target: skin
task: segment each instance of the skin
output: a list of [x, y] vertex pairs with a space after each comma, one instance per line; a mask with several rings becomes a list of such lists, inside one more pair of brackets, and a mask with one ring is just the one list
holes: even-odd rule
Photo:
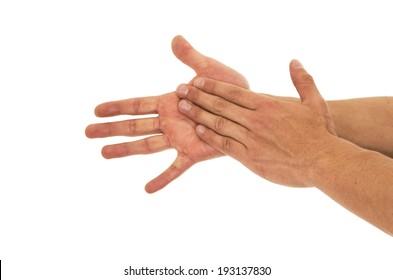
[[[299, 82], [298, 74], [302, 68], [298, 62], [293, 61], [290, 68], [292, 78], [301, 98], [301, 102], [282, 101], [270, 96], [239, 88], [228, 83], [218, 82], [212, 79], [200, 78], [194, 81], [194, 86], [184, 85], [179, 86], [177, 91], [180, 98], [185, 98], [179, 104], [179, 110], [189, 118], [202, 125], [198, 125], [196, 129], [197, 135], [210, 145], [240, 161], [247, 167], [263, 178], [278, 184], [297, 187], [304, 187], [312, 185], [309, 175], [322, 145], [329, 135], [336, 136], [334, 123], [327, 104], [323, 99], [316, 88], [311, 91], [305, 91], [303, 83]], [[305, 83], [312, 83], [312, 79], [304, 70]]]
[[[178, 154], [174, 162], [161, 174], [152, 180], [144, 188], [149, 194], [158, 191], [175, 179], [196, 163], [223, 155], [222, 153], [199, 139], [195, 133], [196, 124], [178, 111], [177, 107], [180, 100], [174, 92], [158, 96], [135, 98], [104, 103], [97, 106], [95, 110], [96, 117], [108, 117], [122, 115], [134, 115], [155, 114], [159, 116], [152, 118], [146, 118], [132, 119], [124, 121], [94, 124], [88, 126], [85, 131], [86, 136], [90, 138], [99, 138], [115, 136], [137, 136], [154, 134], [154, 136], [147, 137], [142, 140], [105, 146], [102, 150], [103, 157], [109, 159], [141, 154], [149, 154], [158, 152], [168, 149], [176, 149]], [[245, 88], [249, 87], [246, 79], [236, 71], [213, 59], [205, 56], [196, 51], [182, 36], [176, 36], [172, 42], [172, 49], [176, 57], [195, 71], [198, 76], [204, 76], [232, 83]]]
[[368, 98], [361, 98], [345, 100], [332, 101], [328, 102], [335, 124], [338, 136], [354, 143], [359, 146], [369, 150], [377, 151], [389, 157], [393, 158], [393, 99], [392, 97], [370, 97]]
[[238, 160], [251, 170], [263, 178], [278, 184], [297, 187], [315, 186], [354, 213], [391, 235], [393, 234], [393, 160], [379, 153], [362, 148], [344, 139], [338, 137], [332, 115], [327, 104], [319, 92], [312, 78], [298, 61], [294, 60], [290, 65], [290, 72], [293, 83], [300, 96], [300, 102], [288, 101], [257, 93], [227, 83], [206, 78], [198, 78], [190, 85], [180, 85], [177, 90], [178, 96], [183, 99], [179, 104], [179, 110], [188, 117], [199, 124], [196, 128], [197, 135], [209, 145]]
[[[141, 115], [155, 113], [158, 117], [146, 119], [140, 117], [124, 121], [93, 124], [86, 127], [86, 135], [90, 138], [99, 138], [115, 136], [148, 136], [142, 140], [105, 146], [102, 150], [102, 155], [108, 159], [143, 154], [155, 153], [167, 149], [176, 149], [178, 154], [173, 164], [157, 177], [148, 183], [145, 188], [148, 193], [152, 193], [161, 189], [182, 174], [195, 163], [223, 155], [222, 153], [199, 139], [195, 132], [196, 124], [178, 111], [178, 105], [179, 99], [174, 92], [157, 96], [143, 97], [104, 103], [96, 107], [95, 114], [99, 117], [108, 117], [120, 115]], [[392, 156], [393, 152], [393, 129], [386, 129], [392, 127], [393, 109], [393, 99], [388, 97], [369, 98], [333, 101], [328, 101], [330, 111], [339, 137], [349, 140], [360, 146]], [[173, 38], [172, 49], [177, 58], [195, 71], [197, 76], [204, 76], [235, 84], [244, 88], [249, 87], [245, 78], [236, 71], [213, 59], [205, 56], [198, 52], [181, 36]], [[274, 97], [283, 100], [299, 103], [299, 99], [284, 97]]]
[[[376, 151], [393, 158], [393, 129], [393, 97], [382, 96], [378, 97], [357, 98], [345, 100], [339, 100], [327, 101], [336, 128], [336, 132], [338, 136], [366, 149]], [[290, 97], [275, 97], [277, 99], [295, 102], [299, 102], [299, 99]]]

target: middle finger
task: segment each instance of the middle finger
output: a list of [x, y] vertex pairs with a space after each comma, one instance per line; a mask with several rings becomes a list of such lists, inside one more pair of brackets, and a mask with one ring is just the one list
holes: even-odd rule
[[115, 136], [137, 136], [162, 133], [159, 127], [159, 122], [158, 118], [144, 118], [140, 119], [134, 119], [122, 121], [96, 124], [89, 125], [86, 129], [86, 133], [87, 137], [92, 138], [99, 138]]
[[178, 87], [177, 92], [180, 97], [186, 99], [199, 106], [216, 115], [219, 115], [238, 123], [243, 126], [248, 128], [249, 122], [249, 117], [253, 110], [243, 107], [228, 101], [223, 98], [204, 92], [195, 87], [183, 84]]
[[245, 145], [247, 138], [250, 134], [248, 129], [241, 125], [223, 117], [219, 116], [207, 111], [196, 105], [192, 103], [187, 100], [181, 100], [179, 104], [179, 110], [189, 118], [196, 122], [196, 123], [205, 125], [219, 134], [225, 136], [232, 138]]

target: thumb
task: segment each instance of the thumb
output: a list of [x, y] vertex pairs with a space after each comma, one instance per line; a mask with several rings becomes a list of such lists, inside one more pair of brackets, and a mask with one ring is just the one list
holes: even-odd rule
[[172, 50], [175, 56], [181, 61], [185, 64], [193, 69], [197, 73], [202, 72], [207, 66], [206, 57], [193, 48], [191, 44], [181, 36], [179, 35], [172, 40]]
[[233, 69], [214, 59], [204, 55], [199, 52], [195, 49], [181, 36], [176, 36], [172, 41], [172, 50], [176, 57], [182, 62], [193, 69], [198, 76], [204, 76], [225, 82], [231, 83], [244, 88], [249, 88], [249, 85], [246, 79], [239, 73]]
[[317, 88], [314, 81], [312, 76], [305, 70], [301, 63], [297, 60], [292, 60], [290, 64], [290, 73], [292, 81], [298, 92], [302, 103], [307, 105], [309, 104], [321, 114], [325, 118], [328, 131], [333, 135], [337, 135], [335, 129], [333, 119], [330, 113], [329, 107]]
[[322, 100], [324, 101], [317, 88], [314, 81], [313, 77], [306, 71], [301, 63], [297, 60], [292, 60], [290, 64], [290, 73], [292, 81], [299, 94], [302, 103], [317, 103]]
[[195, 162], [193, 161], [189, 158], [180, 154], [179, 154], [173, 163], [162, 173], [157, 177], [152, 180], [148, 183], [146, 184], [145, 189], [147, 193], [152, 193], [156, 192], [160, 190], [166, 186], [171, 182], [177, 178], [190, 168]]

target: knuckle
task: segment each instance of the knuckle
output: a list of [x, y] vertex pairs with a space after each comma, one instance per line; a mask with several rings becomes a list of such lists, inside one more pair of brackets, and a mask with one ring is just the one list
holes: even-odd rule
[[140, 110], [141, 105], [141, 101], [137, 99], [135, 100], [134, 101], [132, 105], [132, 109], [134, 114], [138, 114]]
[[255, 137], [254, 133], [253, 133], [248, 129], [244, 129], [244, 132], [243, 132], [245, 136], [246, 139], [254, 139]]
[[238, 90], [236, 89], [232, 90], [230, 88], [227, 92], [226, 97], [227, 95], [228, 100], [232, 101], [236, 101], [240, 98], [241, 94], [242, 93]]
[[153, 130], [160, 129], [160, 120], [157, 116], [157, 118], [154, 118], [153, 122], [152, 127]]
[[234, 149], [233, 140], [232, 140], [228, 138], [224, 138], [222, 142], [222, 147], [223, 151], [228, 152], [234, 152]]
[[225, 101], [221, 99], [217, 99], [214, 103], [213, 106], [214, 110], [219, 113], [226, 111], [226, 110], [228, 106], [228, 102]]
[[314, 80], [312, 76], [309, 74], [307, 73], [302, 75], [302, 80], [301, 78], [302, 83], [307, 84], [314, 84]]
[[129, 120], [128, 122], [128, 126], [129, 134], [131, 134], [131, 135], [135, 133], [136, 131], [136, 121], [134, 120]]
[[149, 140], [149, 138], [145, 138], [142, 140], [142, 144], [146, 153], [150, 153], [152, 152], [152, 148], [151, 144]]
[[226, 124], [226, 122], [225, 118], [221, 117], [217, 117], [215, 121], [214, 126], [215, 130], [219, 132], [223, 130]]

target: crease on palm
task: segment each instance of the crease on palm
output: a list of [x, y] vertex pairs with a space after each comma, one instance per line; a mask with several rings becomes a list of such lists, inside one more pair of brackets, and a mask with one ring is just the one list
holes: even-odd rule
[[[148, 193], [152, 193], [161, 189], [178, 177], [193, 165], [198, 162], [214, 158], [223, 155], [218, 151], [204, 142], [197, 136], [195, 131], [196, 123], [186, 117], [178, 111], [178, 104], [180, 100], [174, 91], [157, 97], [148, 97], [150, 101], [154, 100], [156, 104], [156, 113], [158, 114], [159, 128], [162, 134], [162, 138], [165, 144], [160, 150], [175, 148], [178, 154], [174, 162], [161, 174], [146, 184], [145, 189]], [[213, 59], [205, 56], [196, 51], [182, 36], [176, 36], [172, 42], [172, 50], [177, 58], [196, 72], [196, 76], [204, 76], [231, 83], [248, 89], [248, 83], [244, 77], [236, 71]], [[153, 138], [153, 137], [144, 138], [146, 139]], [[156, 149], [154, 152], [160, 151]]]

